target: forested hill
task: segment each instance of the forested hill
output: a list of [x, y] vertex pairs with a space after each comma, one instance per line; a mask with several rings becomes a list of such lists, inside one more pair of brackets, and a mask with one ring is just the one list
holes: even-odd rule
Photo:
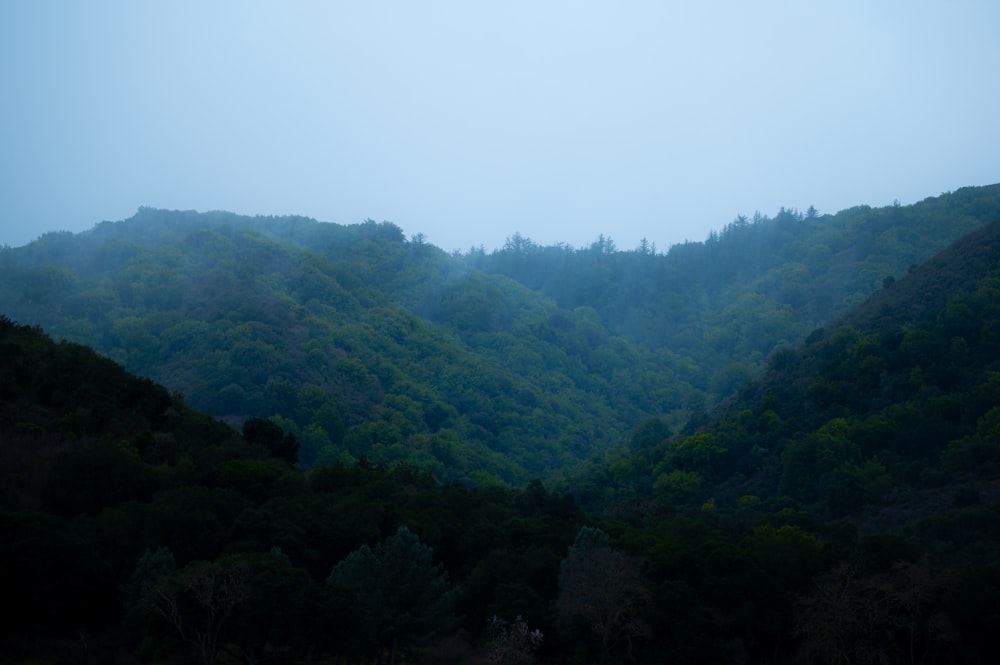
[[622, 252], [606, 237], [585, 248], [539, 247], [518, 233], [499, 251], [448, 255], [416, 236], [408, 241], [394, 224], [372, 222], [343, 226], [294, 217], [270, 218], [143, 209], [128, 221], [103, 223], [83, 234], [49, 233], [26, 247], [0, 250], [0, 311], [22, 323], [43, 326], [51, 335], [81, 342], [184, 395], [194, 406], [238, 424], [248, 417], [268, 418], [298, 438], [303, 465], [367, 458], [377, 463], [410, 462], [444, 479], [522, 484], [534, 476], [556, 481], [623, 444], [636, 424], [655, 415], [673, 431], [753, 377], [773, 350], [790, 346], [963, 235], [1000, 216], [1000, 186], [963, 189], [910, 206], [858, 207], [829, 216], [783, 210], [774, 218], [738, 219], [704, 242], [678, 245], [661, 254], [648, 245]]
[[[247, 420], [241, 433], [188, 407], [178, 396], [82, 346], [52, 340], [40, 330], [0, 318], [0, 604], [5, 620], [0, 627], [0, 663], [370, 662], [392, 645], [408, 651], [452, 639], [420, 662], [453, 662], [456, 647], [463, 660], [480, 657], [493, 614], [503, 616], [505, 630], [514, 630], [514, 617], [524, 616], [549, 631], [548, 607], [556, 594], [559, 562], [583, 521], [571, 498], [550, 494], [537, 481], [522, 491], [440, 486], [431, 475], [400, 464], [391, 470], [362, 462], [349, 468], [339, 463], [306, 472], [291, 462], [295, 441], [264, 420]], [[385, 566], [381, 576], [361, 563], [374, 547], [396, 553], [400, 566]], [[366, 593], [372, 583], [385, 594]]]
[[705, 344], [705, 361], [714, 365], [711, 351], [732, 350], [738, 359], [751, 361], [770, 352], [782, 332], [825, 321], [864, 301], [869, 295], [981, 225], [1000, 218], [1000, 185], [966, 188], [909, 206], [870, 207], [859, 206], [830, 215], [783, 209], [773, 218], [757, 214], [751, 219], [740, 216], [704, 241], [675, 245], [660, 255], [646, 241], [632, 251], [620, 251], [610, 238], [601, 238], [589, 247], [576, 250], [566, 246], [540, 246], [517, 233], [499, 252], [469, 252], [472, 263], [485, 272], [503, 274], [553, 298], [562, 308], [593, 307], [614, 334], [626, 334], [648, 345], [665, 345], [698, 356]]
[[618, 488], [618, 501], [651, 496], [675, 505], [700, 505], [704, 502], [734, 510], [747, 501], [765, 501], [764, 505], [803, 508], [828, 519], [847, 518], [875, 530], [931, 518], [940, 526], [951, 512], [982, 501], [993, 505], [1000, 496], [1000, 311], [1000, 224], [1000, 220], [972, 233], [844, 315], [811, 333], [803, 345], [773, 353], [763, 376], [745, 386], [709, 416], [693, 419], [682, 436], [669, 437], [663, 424], [654, 418], [636, 430], [630, 455], [594, 471], [591, 490], [580, 491], [607, 500], [609, 485]]
[[305, 471], [293, 463], [296, 441], [266, 420], [248, 420], [240, 433], [187, 407], [178, 396], [75, 343], [54, 343], [41, 331], [0, 318], [0, 599], [0, 662], [382, 662], [398, 651], [398, 662], [455, 665], [465, 662], [626, 663], [994, 663], [1000, 571], [1000, 455], [998, 451], [1000, 284], [1000, 223], [986, 227], [879, 293], [863, 308], [814, 332], [804, 347], [772, 354], [767, 373], [681, 437], [653, 417], [634, 430], [630, 455], [609, 460], [576, 488], [580, 497], [607, 510], [583, 513], [571, 496], [552, 493], [535, 480], [522, 490], [445, 483], [408, 465], [333, 464]]

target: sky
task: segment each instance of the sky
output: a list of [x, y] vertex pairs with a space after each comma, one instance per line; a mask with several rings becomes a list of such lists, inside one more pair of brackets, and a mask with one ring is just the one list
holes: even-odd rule
[[20, 246], [51, 230], [83, 231], [104, 220], [127, 219], [140, 207], [272, 215], [296, 214], [341, 224], [387, 220], [447, 251], [499, 247], [516, 232], [541, 244], [588, 245], [603, 234], [621, 249], [634, 249], [644, 238], [662, 251], [676, 243], [702, 240], [740, 215], [774, 215], [782, 207], [831, 213], [860, 204], [912, 203], [962, 186], [1000, 183], [1000, 45], [1000, 3], [993, 0], [897, 0], [421, 1], [4, 0], [0, 5], [0, 246]]

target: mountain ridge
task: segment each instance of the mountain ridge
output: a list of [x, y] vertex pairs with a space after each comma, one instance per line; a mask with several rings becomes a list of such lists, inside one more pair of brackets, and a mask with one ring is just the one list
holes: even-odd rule
[[776, 218], [739, 219], [703, 243], [680, 244], [659, 255], [647, 247], [620, 252], [607, 237], [587, 248], [541, 247], [516, 234], [504, 249], [451, 256], [383, 221], [342, 226], [296, 217], [261, 217], [142, 209], [130, 220], [103, 223], [83, 234], [49, 233], [30, 246], [0, 251], [0, 310], [19, 320], [43, 325], [50, 334], [91, 344], [132, 370], [186, 394], [196, 406], [236, 424], [248, 417], [270, 418], [302, 441], [302, 461], [308, 465], [365, 456], [379, 463], [408, 461], [446, 478], [522, 484], [537, 476], [558, 484], [584, 461], [623, 447], [634, 426], [649, 416], [664, 417], [674, 431], [756, 375], [773, 351], [799, 343], [813, 329], [881, 287], [882, 283], [943, 242], [1000, 215], [1000, 186], [964, 189], [909, 206], [860, 207], [825, 216], [782, 210]]
[[[189, 662], [201, 647], [183, 640], [225, 588], [238, 591], [217, 632], [225, 652], [239, 659], [373, 661], [386, 651], [385, 621], [426, 610], [427, 602], [381, 608], [351, 595], [382, 578], [376, 568], [351, 579], [350, 567], [405, 545], [403, 579], [446, 579], [455, 584], [441, 596], [456, 615], [431, 617], [439, 635], [402, 634], [399, 645], [414, 662], [473, 662], [496, 655], [497, 627], [536, 628], [539, 662], [838, 662], [859, 654], [886, 662], [994, 662], [995, 597], [1000, 590], [1000, 520], [1000, 221], [985, 223], [897, 280], [887, 280], [865, 301], [762, 358], [763, 374], [714, 407], [705, 399], [681, 432], [661, 411], [631, 427], [627, 448], [600, 448], [560, 480], [573, 495], [553, 493], [538, 479], [512, 490], [486, 475], [437, 473], [412, 456], [371, 461], [387, 438], [409, 432], [397, 445], [427, 448], [438, 461], [476, 454], [460, 437], [478, 427], [495, 438], [477, 463], [502, 462], [513, 430], [489, 432], [498, 417], [533, 418], [541, 435], [521, 452], [537, 455], [562, 453], [550, 408], [572, 408], [569, 391], [593, 381], [573, 398], [595, 397], [626, 384], [587, 373], [625, 367], [614, 353], [643, 366], [637, 377], [681, 365], [646, 365], [643, 347], [606, 324], [603, 303], [569, 309], [513, 280], [413, 256], [428, 250], [384, 239], [336, 248], [347, 256], [362, 254], [362, 278], [314, 253], [298, 254], [257, 234], [210, 226], [184, 236], [195, 251], [137, 252], [99, 278], [47, 259], [31, 274], [71, 288], [50, 309], [120, 340], [131, 334], [135, 352], [200, 353], [196, 342], [207, 337], [233, 344], [200, 347], [229, 381], [242, 372], [247, 385], [223, 384], [223, 397], [234, 402], [265, 377], [263, 397], [288, 416], [245, 420], [242, 433], [188, 407], [181, 396], [72, 341], [55, 342], [40, 329], [0, 317], [0, 557], [8, 574], [0, 577], [0, 600], [9, 619], [0, 626], [0, 655], [19, 661]], [[307, 470], [289, 461], [297, 439], [338, 430], [348, 452], [371, 437], [356, 459], [329, 458]], [[402, 293], [380, 286], [421, 269], [451, 285], [450, 291], [419, 288]], [[79, 314], [103, 301], [131, 315], [105, 328]], [[395, 298], [430, 308], [445, 322], [464, 314], [464, 323], [448, 327], [391, 301]], [[336, 376], [329, 393], [316, 384], [290, 385], [294, 372]], [[435, 381], [457, 376], [461, 400], [451, 404]], [[26, 285], [24, 267], [0, 252], [0, 266]], [[605, 624], [589, 622], [593, 605], [616, 615]], [[197, 285], [178, 268], [201, 261]], [[611, 628], [628, 632], [624, 643], [604, 640]], [[309, 362], [297, 365], [285, 352], [301, 351]], [[122, 244], [97, 247], [121, 255]], [[177, 306], [191, 319], [170, 318]]]
[[[770, 357], [764, 375], [748, 383], [709, 414], [692, 419], [681, 434], [670, 437], [652, 420], [634, 433], [630, 452], [606, 466], [593, 469], [597, 477], [580, 482], [595, 487], [580, 494], [584, 505], [593, 505], [586, 496], [610, 486], [620, 487], [618, 502], [633, 496], [654, 496], [676, 505], [699, 505], [705, 501], [733, 511], [748, 497], [778, 506], [804, 508], [827, 519], [878, 520], [872, 511], [888, 514], [893, 506], [899, 511], [893, 519], [911, 525], [953, 510], [952, 496], [975, 496], [986, 503], [993, 500], [1000, 458], [996, 445], [1000, 376], [1000, 339], [995, 332], [1000, 324], [1000, 219], [961, 238], [944, 251], [827, 326], [814, 331], [801, 346], [781, 350]], [[936, 502], [914, 503], [915, 496], [936, 497]], [[607, 477], [612, 466], [622, 471], [617, 479]]]

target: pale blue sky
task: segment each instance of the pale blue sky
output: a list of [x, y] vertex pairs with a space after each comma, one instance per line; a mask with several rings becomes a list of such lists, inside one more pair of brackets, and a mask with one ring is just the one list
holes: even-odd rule
[[909, 203], [963, 186], [1000, 182], [1000, 3], [993, 0], [870, 0], [591, 2], [418, 2], [3, 0], [0, 9], [0, 245], [20, 246], [48, 230], [84, 230], [101, 221], [129, 218], [139, 206], [262, 214], [298, 214], [340, 223], [387, 219], [447, 250], [499, 246], [516, 231], [544, 244], [587, 245], [602, 233], [627, 250], [646, 238], [662, 250], [687, 239], [702, 240], [740, 214], [773, 214], [782, 206], [831, 212], [858, 204]]

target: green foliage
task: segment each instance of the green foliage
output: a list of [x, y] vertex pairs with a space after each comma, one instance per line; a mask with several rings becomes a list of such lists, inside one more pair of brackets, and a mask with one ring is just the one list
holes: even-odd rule
[[242, 430], [243, 439], [251, 446], [259, 446], [275, 457], [293, 463], [297, 460], [299, 447], [294, 435], [290, 433], [285, 433], [274, 423], [260, 419], [248, 419], [244, 424]]
[[[521, 486], [535, 476], [555, 481], [580, 472], [585, 460], [628, 445], [626, 433], [648, 418], [659, 418], [674, 432], [695, 412], [712, 406], [758, 375], [773, 350], [788, 348], [853, 304], [882, 289], [886, 276], [899, 276], [952, 240], [1000, 214], [995, 188], [969, 188], [906, 207], [857, 208], [822, 217], [783, 209], [774, 217], [741, 218], [704, 242], [678, 245], [661, 254], [647, 246], [622, 252], [604, 235], [587, 248], [543, 247], [518, 234], [498, 252], [449, 256], [416, 238], [408, 243], [397, 226], [371, 221], [345, 227], [296, 217], [243, 217], [226, 213], [170, 212], [144, 208], [128, 221], [100, 224], [89, 235], [50, 234], [25, 247], [0, 251], [0, 311], [98, 349], [133, 371], [164, 383], [213, 415], [237, 424], [252, 419], [275, 421], [298, 442], [297, 461], [306, 466], [367, 456], [380, 462], [417, 464], [446, 480], [484, 479]], [[815, 397], [835, 406], [847, 380], [878, 391], [888, 352], [876, 335], [876, 346], [857, 350], [853, 373], [815, 384]], [[964, 329], [965, 311], [956, 305], [948, 315], [949, 355], [957, 360], [974, 331]], [[55, 397], [75, 382], [63, 373], [50, 389]], [[432, 437], [445, 428], [453, 432], [446, 446]], [[274, 454], [291, 460], [291, 447]], [[89, 416], [114, 420], [99, 410]], [[384, 427], [374, 437], [369, 423]]]
[[102, 441], [90, 447], [78, 447], [58, 454], [52, 461], [49, 480], [45, 493], [46, 504], [53, 512], [67, 516], [72, 516], [79, 513], [95, 514], [102, 509], [115, 506], [126, 500], [149, 500], [158, 484], [155, 470], [143, 462], [135, 450], [125, 445]]
[[425, 643], [438, 632], [448, 630], [456, 621], [450, 617], [457, 591], [451, 587], [442, 566], [433, 562], [433, 549], [424, 543], [405, 526], [400, 526], [395, 534], [372, 549], [365, 543], [333, 568], [327, 581], [332, 586], [345, 588], [352, 593], [361, 610], [368, 629], [380, 648], [391, 645], [393, 663], [397, 648]]
[[136, 563], [134, 571], [124, 591], [126, 609], [135, 609], [154, 588], [162, 580], [173, 574], [177, 567], [173, 554], [168, 547], [159, 547], [154, 551], [146, 549]]
[[674, 504], [689, 504], [696, 503], [702, 494], [703, 478], [696, 472], [675, 469], [669, 472], [664, 471], [657, 475], [653, 484], [653, 492], [657, 497]]
[[309, 653], [313, 645], [325, 641], [319, 637], [326, 632], [328, 643], [344, 642], [343, 633], [352, 629], [352, 616], [339, 616], [340, 625], [320, 625], [317, 620], [324, 611], [324, 605], [335, 599], [324, 594], [322, 587], [313, 580], [305, 569], [294, 566], [278, 547], [268, 552], [223, 557], [222, 562], [235, 567], [246, 566], [250, 571], [245, 599], [236, 605], [227, 632], [229, 645], [225, 651], [237, 654], [243, 662], [258, 662], [270, 658], [285, 658], [302, 657]]
[[[584, 250], [541, 248], [520, 236], [501, 252], [448, 258], [383, 223], [341, 227], [292, 218], [257, 219], [144, 210], [136, 219], [79, 236], [57, 233], [21, 252], [0, 251], [0, 295], [63, 326], [58, 334], [95, 335], [120, 361], [154, 367], [227, 421], [194, 413], [181, 398], [74, 343], [55, 343], [39, 330], [0, 319], [0, 554], [4, 616], [0, 647], [19, 661], [78, 662], [86, 658], [180, 662], [199, 652], [203, 660], [361, 662], [396, 642], [407, 662], [476, 662], [489, 656], [490, 617], [518, 617], [547, 636], [534, 655], [536, 662], [793, 662], [879, 657], [888, 662], [992, 662], [1000, 537], [996, 495], [1000, 380], [998, 226], [987, 226], [909, 273], [885, 267], [919, 245], [974, 225], [994, 207], [989, 188], [958, 192], [908, 208], [743, 220], [707, 242], [656, 251], [619, 252], [607, 238]], [[218, 626], [216, 642], [184, 642], [196, 626]], [[226, 608], [224, 588], [237, 591], [222, 623], [204, 601]], [[878, 292], [834, 321], [826, 314]], [[462, 299], [464, 285], [497, 307]], [[716, 402], [761, 367], [765, 374]], [[308, 469], [289, 463], [292, 440]], [[455, 327], [468, 304], [472, 319]]]
[[[532, 583], [521, 590], [502, 587], [503, 570], [483, 571], [497, 591], [493, 602], [475, 605], [481, 613], [493, 607], [524, 611], [545, 623], [559, 560], [552, 548], [563, 547], [577, 515], [571, 500], [549, 494], [540, 483], [533, 483], [528, 494], [478, 493], [459, 486], [440, 487], [433, 477], [412, 467], [382, 468], [363, 462], [350, 469], [341, 465], [313, 471], [308, 477], [279, 459], [264, 456], [253, 436], [215, 438], [221, 432], [211, 420], [179, 419], [168, 432], [194, 444], [189, 450], [184, 442], [174, 462], [145, 461], [133, 452], [136, 466], [111, 465], [82, 441], [59, 454], [86, 452], [73, 458], [79, 478], [102, 477], [109, 487], [117, 487], [144, 464], [157, 469], [162, 489], [151, 494], [135, 494], [104, 500], [100, 511], [86, 511], [72, 524], [25, 510], [5, 513], [3, 560], [17, 575], [5, 583], [5, 599], [22, 611], [9, 636], [17, 642], [37, 634], [52, 636], [84, 627], [113, 632], [118, 594], [128, 617], [128, 639], [142, 639], [142, 652], [153, 659], [187, 647], [209, 663], [223, 652], [244, 660], [322, 653], [352, 658], [366, 651], [365, 628], [369, 619], [345, 591], [320, 582], [323, 575], [360, 545], [389, 536], [375, 551], [378, 570], [385, 575], [387, 608], [403, 613], [385, 615], [384, 636], [396, 635], [402, 645], [419, 642], [456, 624], [448, 609], [460, 600], [460, 591], [446, 582], [444, 564], [433, 562], [433, 551], [408, 530], [389, 531], [389, 525], [407, 519], [419, 524], [452, 567], [467, 576], [481, 558], [504, 551], [517, 562], [512, 576]], [[59, 348], [33, 330], [13, 329], [43, 349]], [[24, 487], [20, 501], [38, 504], [47, 488], [38, 485], [30, 495]], [[278, 441], [280, 430], [258, 424], [265, 434]], [[230, 579], [240, 593], [224, 603]], [[486, 621], [477, 613], [475, 625], [481, 632]], [[478, 532], [486, 537], [466, 537], [470, 525]], [[31, 526], [44, 517], [44, 530]], [[67, 602], [63, 590], [80, 601]], [[143, 607], [150, 620], [138, 620]], [[61, 565], [58, 575], [45, 569]], [[238, 580], [229, 573], [241, 570]]]

